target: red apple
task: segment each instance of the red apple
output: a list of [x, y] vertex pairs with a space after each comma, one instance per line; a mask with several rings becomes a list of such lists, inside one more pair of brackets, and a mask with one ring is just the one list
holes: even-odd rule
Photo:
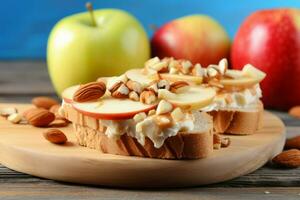
[[266, 72], [267, 76], [262, 82], [261, 84], [263, 92], [263, 101], [266, 106], [270, 108], [287, 109], [296, 105], [300, 105], [300, 10], [294, 9], [274, 9], [270, 10], [264, 10], [256, 12], [249, 16], [240, 27], [234, 40], [231, 53], [231, 59], [233, 68], [237, 69], [241, 69], [245, 64], [249, 63]]
[[208, 66], [210, 64], [216, 64], [223, 58], [227, 57], [229, 54], [230, 41], [227, 34], [220, 24], [208, 16], [202, 15], [192, 15], [177, 19], [166, 24], [157, 30], [154, 35], [151, 42], [152, 48], [152, 56], [157, 56], [161, 58], [168, 57], [173, 57], [177, 59], [187, 59], [194, 63], [199, 63], [204, 66]]

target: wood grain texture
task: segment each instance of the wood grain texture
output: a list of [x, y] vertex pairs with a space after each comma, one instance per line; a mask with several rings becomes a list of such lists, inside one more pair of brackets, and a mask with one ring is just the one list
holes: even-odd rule
[[[276, 117], [269, 113], [264, 113], [264, 127], [255, 134], [246, 136], [226, 136], [231, 138], [231, 145], [227, 148], [214, 151], [212, 155], [205, 159], [193, 160], [170, 160], [143, 158], [103, 154], [98, 151], [82, 147], [78, 145], [71, 127], [64, 128], [62, 129], [69, 139], [69, 143], [65, 145], [54, 145], [43, 139], [42, 133], [45, 129], [37, 128], [27, 125], [18, 125], [12, 124], [4, 119], [0, 119], [0, 159], [3, 165], [16, 170], [37, 176], [57, 180], [78, 183], [97, 185], [128, 187], [176, 187], [201, 185], [220, 182], [234, 178], [244, 174], [248, 174], [265, 164], [271, 158], [282, 150], [285, 138], [285, 131], [282, 122]], [[0, 107], [15, 107], [21, 112], [31, 106], [26, 104], [0, 104]]]
[[173, 199], [186, 200], [239, 200], [243, 199], [256, 200], [260, 199], [269, 200], [284, 200], [300, 199], [299, 188], [297, 187], [292, 187], [288, 188], [282, 187], [274, 187], [228, 188], [221, 187], [219, 188], [209, 188], [205, 187], [193, 188], [154, 190], [127, 190], [107, 188], [99, 188], [66, 184], [34, 183], [22, 184], [18, 183], [13, 184], [0, 184], [0, 195], [1, 199], [28, 200], [38, 200], [42, 199], [47, 200], [53, 199], [58, 200], [72, 200], [76, 199], [85, 200], [103, 199], [112, 200], [118, 199], [123, 200], [139, 200], [137, 199], [157, 200], [161, 199], [168, 200], [175, 200]]

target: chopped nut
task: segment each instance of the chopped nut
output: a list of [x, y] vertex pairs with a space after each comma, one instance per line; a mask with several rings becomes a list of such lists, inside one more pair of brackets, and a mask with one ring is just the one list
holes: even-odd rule
[[169, 63], [168, 68], [169, 66], [169, 70], [174, 69], [179, 70], [181, 67], [180, 62], [179, 64], [178, 60], [171, 60]]
[[157, 57], [153, 57], [155, 58], [150, 59], [145, 63], [145, 67], [147, 68], [149, 67], [152, 68], [150, 67], [160, 62], [160, 59]]
[[137, 93], [138, 92], [132, 91], [129, 93], [129, 99], [133, 100], [134, 101], [139, 101], [139, 97]]
[[127, 78], [126, 74], [124, 74], [120, 76], [117, 78], [117, 80], [122, 82], [125, 83], [128, 81], [128, 76]]
[[168, 63], [166, 61], [162, 61], [162, 62], [156, 64], [152, 66], [152, 70], [153, 69], [159, 72], [166, 72], [168, 69]]
[[220, 60], [218, 64], [219, 72], [223, 75], [224, 75], [228, 68], [228, 62], [226, 58], [224, 58]]
[[222, 138], [221, 141], [221, 147], [225, 148], [229, 146], [231, 143], [231, 142], [230, 138], [226, 137], [227, 138]]
[[125, 95], [128, 95], [129, 93], [129, 89], [125, 86], [127, 85], [123, 84], [118, 88], [117, 92], [118, 90], [121, 94]]
[[157, 83], [155, 83], [153, 84], [147, 88], [145, 89], [148, 90], [152, 91], [156, 94], [158, 91], [158, 87]]
[[182, 70], [181, 69], [182, 73], [187, 74], [191, 71], [190, 70], [192, 67], [193, 66], [191, 62], [187, 60], [181, 62]]
[[112, 88], [109, 88], [110, 93], [111, 91], [111, 96], [117, 98], [124, 98], [128, 97], [129, 93], [129, 89], [126, 86], [122, 81], [120, 81], [116, 82], [113, 86], [110, 87]]
[[168, 90], [164, 89], [160, 89], [159, 91], [158, 89], [158, 98], [162, 99], [169, 98], [175, 98], [176, 96], [176, 94], [171, 92]]
[[201, 77], [206, 76], [206, 69], [202, 68], [201, 64], [197, 63], [192, 70], [192, 75], [195, 76], [200, 76]]
[[207, 73], [208, 77], [216, 77], [218, 74], [218, 72], [215, 66], [217, 65], [209, 65], [207, 69]]
[[122, 84], [125, 84], [121, 81], [116, 81], [118, 82], [115, 82], [112, 86], [108, 88], [109, 92], [112, 93], [118, 89]]
[[133, 120], [137, 123], [142, 121], [148, 116], [143, 112], [136, 114], [133, 118]]
[[189, 84], [187, 82], [183, 81], [177, 81], [173, 83], [170, 85], [170, 91], [174, 93], [178, 93], [186, 91], [189, 87]]
[[120, 86], [116, 89], [118, 90], [113, 91], [111, 94], [112, 97], [119, 98], [124, 98], [128, 97], [129, 93], [129, 90], [124, 83], [121, 82]]
[[176, 108], [171, 112], [171, 116], [174, 121], [176, 122], [180, 121], [184, 119], [184, 114], [180, 108], [178, 107]]
[[165, 115], [158, 115], [157, 117], [156, 115], [154, 119], [156, 123], [160, 128], [164, 129], [162, 128], [167, 128], [171, 126], [172, 125], [171, 121], [169, 117]]
[[170, 86], [169, 82], [166, 80], [160, 80], [157, 84], [157, 88], [160, 89], [165, 89], [169, 90]]
[[148, 112], [148, 116], [155, 115], [156, 111], [153, 109]]
[[6, 119], [9, 121], [15, 124], [18, 124], [22, 119], [22, 115], [18, 114], [19, 113], [16, 113], [9, 115], [10, 116]]
[[156, 114], [158, 115], [167, 113], [172, 111], [173, 107], [172, 104], [171, 104], [165, 100], [161, 100], [158, 105], [156, 110]]
[[172, 74], [178, 74], [178, 69], [174, 68], [170, 68], [169, 73]]
[[147, 91], [143, 91], [140, 95], [140, 102], [147, 104], [151, 104], [154, 103], [157, 99], [156, 95], [155, 94], [152, 90], [145, 90]]
[[6, 108], [0, 108], [0, 115], [4, 117], [8, 117], [9, 115], [17, 113], [17, 109], [13, 107], [8, 107]]
[[139, 82], [130, 80], [126, 83], [126, 85], [128, 88], [129, 89], [134, 91], [138, 93], [139, 94], [141, 93], [143, 88], [142, 87], [142, 86]]

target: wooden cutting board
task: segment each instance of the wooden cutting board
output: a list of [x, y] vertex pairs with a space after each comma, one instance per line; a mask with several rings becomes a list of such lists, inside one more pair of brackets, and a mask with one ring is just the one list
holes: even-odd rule
[[[17, 171], [40, 177], [56, 180], [77, 183], [108, 186], [129, 187], [177, 187], [203, 185], [225, 181], [254, 171], [262, 166], [275, 155], [279, 153], [283, 147], [285, 139], [285, 128], [281, 120], [269, 112], [264, 112], [264, 127], [254, 135], [244, 136], [227, 136], [231, 138], [231, 144], [229, 147], [214, 151], [213, 155], [206, 159], [194, 160], [167, 160], [132, 157], [103, 154], [95, 150], [90, 149], [77, 145], [71, 126], [62, 129], [66, 134], [69, 140], [68, 144], [62, 145], [58, 145], [52, 144], [45, 140], [42, 135], [46, 128], [37, 128], [27, 125], [14, 125], [2, 118], [0, 120], [0, 162], [7, 167]], [[0, 107], [15, 106], [21, 111], [30, 106], [23, 104], [0, 104]]]

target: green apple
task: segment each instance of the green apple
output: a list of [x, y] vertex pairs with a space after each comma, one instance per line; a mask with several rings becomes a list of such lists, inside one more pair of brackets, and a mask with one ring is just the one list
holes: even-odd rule
[[49, 73], [53, 84], [59, 96], [65, 88], [74, 85], [94, 81], [101, 76], [109, 76], [118, 75], [126, 71], [131, 68], [142, 67], [144, 63], [150, 56], [150, 45], [146, 34], [140, 23], [132, 16], [125, 11], [114, 9], [104, 9], [100, 10], [95, 10], [92, 14], [88, 12], [76, 14], [65, 18], [58, 22], [53, 29], [49, 37], [47, 51], [47, 60]]

